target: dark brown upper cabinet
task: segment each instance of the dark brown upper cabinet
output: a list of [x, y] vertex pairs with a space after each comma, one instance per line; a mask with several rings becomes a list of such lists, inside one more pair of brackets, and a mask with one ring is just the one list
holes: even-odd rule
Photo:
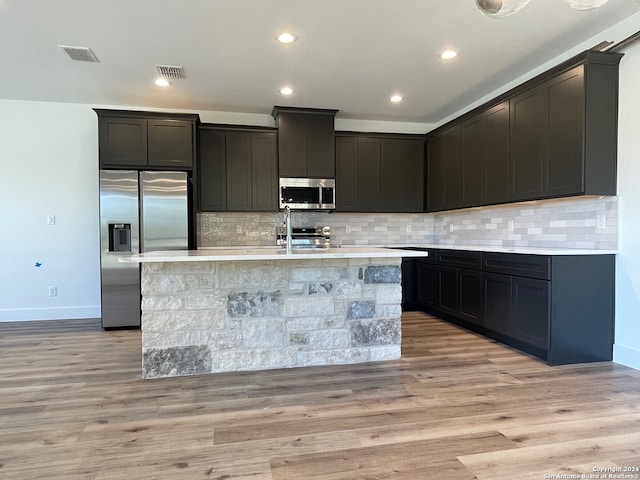
[[99, 117], [99, 162], [101, 168], [131, 168], [135, 169], [150, 168], [192, 169], [194, 163], [195, 143], [195, 127], [199, 119], [196, 114], [170, 114], [147, 112], [94, 109]]
[[275, 106], [272, 113], [278, 129], [278, 160], [280, 177], [317, 178], [336, 178], [335, 163], [334, 118], [338, 110], [298, 108]]
[[382, 212], [424, 212], [424, 140], [417, 140], [398, 138], [382, 138], [381, 143], [380, 192]]
[[583, 167], [586, 152], [583, 146], [586, 129], [584, 75], [584, 66], [579, 66], [544, 84], [547, 108], [546, 123], [546, 154], [543, 158], [542, 167], [542, 196], [554, 196], [569, 195], [585, 191], [584, 178], [587, 169]]
[[148, 165], [163, 167], [192, 167], [194, 156], [194, 142], [195, 122], [175, 119], [147, 119], [148, 159]]
[[461, 207], [467, 207], [508, 201], [509, 169], [509, 102], [504, 102], [476, 115], [461, 125], [460, 150], [461, 160], [462, 190]]
[[422, 138], [414, 136], [390, 134], [359, 134], [348, 132], [339, 132], [336, 137], [336, 210], [354, 212], [422, 212], [424, 203], [424, 143]]
[[462, 206], [462, 191], [460, 125], [454, 125], [429, 139], [428, 145], [427, 178], [427, 211], [451, 210]]
[[380, 212], [380, 139], [367, 137], [341, 136], [336, 138], [336, 210], [343, 212]]
[[[427, 168], [428, 174], [427, 211], [436, 211], [501, 203], [579, 195], [616, 195], [618, 68], [622, 53], [587, 51], [530, 80], [489, 102], [446, 124], [427, 135]], [[459, 200], [456, 194], [458, 185], [448, 177], [459, 170], [461, 179]]]
[[537, 86], [513, 98], [510, 102], [511, 125], [510, 130], [510, 160], [511, 170], [509, 200], [523, 200], [541, 197], [541, 176], [542, 164], [546, 155], [547, 148], [545, 122], [547, 116], [544, 86]]
[[202, 211], [225, 211], [227, 207], [226, 176], [226, 132], [221, 130], [212, 129], [201, 125], [198, 129], [198, 149], [199, 147], [198, 157], [199, 209]]
[[358, 143], [358, 138], [354, 137], [336, 137], [335, 143], [336, 169], [336, 210], [346, 212], [354, 212], [358, 211], [358, 174], [359, 170]]
[[215, 125], [200, 125], [199, 130], [199, 168], [198, 175], [200, 211], [278, 211], [277, 192], [278, 179], [277, 174], [277, 133], [271, 129], [267, 130], [244, 128], [231, 128], [223, 129]]

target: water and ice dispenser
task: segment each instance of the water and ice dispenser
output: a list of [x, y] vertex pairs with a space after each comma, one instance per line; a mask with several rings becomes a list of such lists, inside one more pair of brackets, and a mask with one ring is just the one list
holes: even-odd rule
[[131, 223], [108, 223], [109, 233], [109, 252], [132, 252], [131, 235]]

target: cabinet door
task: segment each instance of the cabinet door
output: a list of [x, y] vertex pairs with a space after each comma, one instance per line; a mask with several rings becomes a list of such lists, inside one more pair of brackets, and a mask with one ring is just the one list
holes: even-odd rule
[[380, 140], [375, 138], [358, 138], [358, 211], [363, 212], [380, 212]]
[[280, 177], [307, 177], [307, 128], [305, 115], [292, 113], [283, 113], [278, 114], [278, 138], [279, 172]]
[[418, 212], [423, 211], [424, 205], [424, 150], [423, 141], [402, 139], [381, 139], [381, 186], [380, 190], [381, 202], [381, 212]]
[[456, 316], [459, 310], [458, 277], [457, 269], [443, 267], [439, 267], [438, 272], [438, 289], [439, 293], [438, 302], [438, 308], [442, 311]]
[[480, 325], [482, 322], [482, 308], [483, 304], [482, 300], [483, 296], [482, 275], [480, 271], [466, 270], [458, 270], [459, 296], [459, 317], [470, 322]]
[[307, 176], [317, 178], [335, 178], [335, 156], [334, 133], [334, 119], [333, 115], [311, 114], [306, 117], [307, 135]]
[[424, 193], [425, 187], [425, 176], [424, 141], [420, 140], [408, 140], [406, 143], [406, 158], [403, 173], [404, 178], [403, 182], [404, 186], [402, 205], [402, 211], [407, 212], [423, 212], [425, 205]]
[[200, 209], [202, 211], [223, 211], [227, 209], [226, 173], [225, 132], [206, 129], [199, 129], [199, 176], [198, 174]]
[[461, 168], [460, 145], [460, 126], [455, 126], [443, 133], [443, 156], [444, 160], [443, 171], [443, 206], [445, 210], [459, 208], [462, 203], [462, 185]]
[[427, 172], [427, 211], [437, 211], [458, 208], [461, 204], [462, 189], [460, 147], [460, 126], [456, 125], [431, 138], [428, 143]]
[[511, 99], [510, 104], [510, 123], [511, 139], [510, 162], [511, 167], [510, 190], [510, 199], [517, 200], [539, 198], [541, 194], [541, 170], [546, 150], [547, 121], [546, 102], [545, 90], [540, 85]]
[[444, 166], [445, 160], [443, 154], [443, 136], [440, 134], [429, 139], [427, 145], [427, 203], [426, 207], [428, 212], [434, 212], [444, 210]]
[[543, 177], [542, 196], [546, 197], [579, 194], [584, 192], [584, 158], [583, 151], [585, 124], [585, 101], [583, 72], [585, 67], [579, 66], [544, 84], [548, 100], [548, 152], [544, 159], [542, 169]]
[[437, 309], [439, 293], [438, 292], [438, 266], [418, 260], [417, 263], [417, 278], [418, 284], [417, 289], [418, 303], [422, 306], [428, 309], [433, 310]]
[[355, 137], [336, 137], [336, 210], [343, 212], [352, 212], [358, 210], [358, 139]]
[[252, 179], [251, 156], [251, 134], [248, 132], [226, 132], [226, 149], [227, 159], [226, 163], [227, 175], [227, 209], [230, 211], [252, 211]]
[[502, 334], [508, 334], [508, 329], [511, 307], [511, 276], [497, 274], [483, 273], [484, 297], [484, 326], [489, 329]]
[[528, 344], [545, 349], [549, 348], [550, 295], [550, 282], [548, 281], [518, 277], [512, 277], [512, 283], [511, 316], [508, 331], [509, 335]]
[[461, 206], [466, 207], [482, 205], [484, 200], [484, 188], [486, 156], [486, 129], [485, 114], [481, 113], [463, 124], [461, 127], [461, 143], [460, 150], [462, 183]]
[[99, 117], [99, 162], [101, 167], [107, 166], [142, 167], [147, 165], [147, 119], [131, 118]]
[[160, 120], [150, 119], [147, 121], [148, 129], [148, 163], [150, 166], [173, 167], [191, 167], [193, 164], [193, 132], [194, 126], [193, 122], [181, 120]]
[[417, 280], [417, 260], [412, 258], [403, 258], [401, 263], [402, 297], [402, 305], [415, 305], [417, 298], [417, 289], [418, 285]]
[[509, 102], [505, 102], [490, 109], [485, 116], [486, 125], [485, 136], [485, 155], [484, 186], [483, 190], [484, 194], [483, 203], [491, 204], [508, 202], [509, 196]]
[[252, 189], [252, 211], [278, 211], [277, 191], [278, 189], [277, 158], [277, 137], [275, 133], [251, 133], [251, 167]]
[[381, 211], [386, 212], [403, 212], [403, 193], [406, 187], [404, 184], [405, 177], [404, 173], [407, 154], [405, 142], [401, 140], [389, 139], [381, 139], [381, 170], [380, 193]]

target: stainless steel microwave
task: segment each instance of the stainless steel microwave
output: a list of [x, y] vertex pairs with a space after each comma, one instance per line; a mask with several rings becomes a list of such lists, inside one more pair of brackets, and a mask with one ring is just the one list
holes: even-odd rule
[[335, 209], [335, 179], [286, 178], [280, 178], [279, 185], [280, 208], [283, 209], [288, 206], [291, 210], [331, 210]]

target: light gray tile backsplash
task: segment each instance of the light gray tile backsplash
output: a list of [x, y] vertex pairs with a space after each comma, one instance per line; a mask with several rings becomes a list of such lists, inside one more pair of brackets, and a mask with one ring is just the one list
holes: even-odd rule
[[[458, 210], [433, 214], [364, 214], [313, 212], [292, 212], [293, 227], [327, 225], [331, 227], [332, 245], [381, 245], [430, 243], [536, 247], [552, 247], [594, 249], [616, 249], [618, 242], [618, 197], [585, 196]], [[198, 215], [198, 246], [203, 247], [240, 245], [259, 246], [275, 245], [275, 228], [283, 223], [282, 213], [225, 213], [202, 213]]]
[[618, 241], [618, 198], [614, 196], [607, 197], [586, 196], [561, 199], [545, 200], [445, 212], [435, 214], [434, 235], [438, 244], [462, 244], [481, 245], [591, 249], [616, 249]]
[[[429, 214], [360, 214], [293, 211], [292, 216], [292, 227], [313, 226], [331, 226], [331, 245], [380, 245], [434, 243], [434, 216]], [[257, 245], [264, 246], [275, 245], [276, 227], [284, 224], [282, 213], [226, 213], [201, 213], [198, 217], [198, 245], [202, 247], [240, 245]]]

